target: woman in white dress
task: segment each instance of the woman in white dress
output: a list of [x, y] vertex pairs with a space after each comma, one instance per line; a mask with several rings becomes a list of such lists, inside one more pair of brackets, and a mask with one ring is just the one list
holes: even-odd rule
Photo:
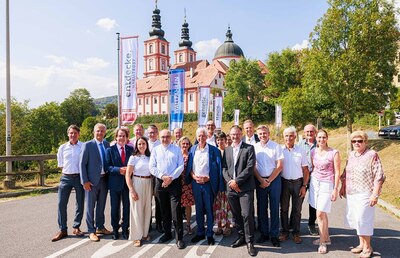
[[368, 137], [366, 133], [362, 131], [355, 131], [350, 135], [353, 151], [349, 154], [345, 170], [341, 177], [342, 185], [340, 192], [340, 197], [346, 197], [347, 201], [345, 223], [350, 228], [356, 229], [359, 240], [359, 245], [351, 249], [351, 253], [360, 253], [360, 257], [371, 257], [373, 253], [371, 242], [371, 236], [373, 235], [375, 206], [377, 204], [382, 185], [385, 181], [385, 177], [380, 159], [377, 153], [367, 147]]
[[327, 253], [327, 247], [331, 242], [329, 237], [328, 224], [328, 218], [327, 213], [330, 213], [332, 202], [336, 200], [338, 196], [338, 191], [340, 175], [340, 156], [338, 151], [332, 148], [328, 147], [328, 133], [324, 130], [319, 130], [316, 137], [317, 143], [317, 147], [311, 153], [313, 168], [311, 175], [309, 197], [308, 201], [311, 206], [317, 210], [317, 218], [320, 238], [312, 242], [319, 247], [317, 252], [323, 254]]
[[129, 159], [125, 178], [130, 192], [130, 233], [129, 240], [132, 240], [135, 247], [140, 247], [143, 240], [151, 240], [148, 234], [151, 215], [152, 182], [152, 177], [149, 170], [149, 164], [150, 152], [147, 139], [144, 137], [140, 137], [136, 140], [135, 147], [135, 152]]

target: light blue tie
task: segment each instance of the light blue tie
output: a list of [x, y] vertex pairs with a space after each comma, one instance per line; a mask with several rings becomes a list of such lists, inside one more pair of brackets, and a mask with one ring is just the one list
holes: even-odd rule
[[98, 145], [100, 145], [101, 155], [103, 167], [104, 170], [106, 166], [105, 165], [105, 155], [106, 157], [104, 146], [102, 142]]

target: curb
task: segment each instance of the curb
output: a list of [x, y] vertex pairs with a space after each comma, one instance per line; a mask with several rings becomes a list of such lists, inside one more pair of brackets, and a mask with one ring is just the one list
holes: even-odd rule
[[395, 215], [398, 218], [400, 218], [400, 210], [395, 207], [392, 205], [380, 199], [379, 198], [378, 203], [379, 205]]
[[58, 191], [58, 186], [54, 187], [44, 188], [36, 189], [26, 190], [19, 192], [5, 193], [1, 193], [0, 195], [0, 199], [5, 198], [11, 198], [18, 197], [31, 194], [33, 193], [42, 194], [50, 192], [54, 192]]

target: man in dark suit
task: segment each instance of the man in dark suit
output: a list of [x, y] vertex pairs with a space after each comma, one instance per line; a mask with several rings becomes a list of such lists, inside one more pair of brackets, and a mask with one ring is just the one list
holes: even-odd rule
[[[104, 213], [108, 189], [108, 181], [106, 175], [107, 169], [105, 149], [109, 147], [109, 143], [103, 139], [106, 132], [106, 125], [99, 123], [94, 126], [94, 139], [83, 144], [80, 160], [80, 172], [81, 182], [85, 190], [86, 214], [86, 221], [90, 240], [95, 241], [99, 241], [97, 234], [111, 234], [111, 232], [104, 227], [105, 220]], [[94, 214], [94, 210], [96, 207], [96, 214]]]
[[257, 253], [253, 245], [254, 239], [254, 191], [255, 187], [254, 174], [254, 169], [256, 160], [254, 146], [246, 143], [242, 142], [242, 129], [236, 125], [231, 127], [230, 131], [230, 135], [233, 141], [232, 146], [227, 147], [224, 152], [222, 165], [224, 178], [227, 183], [227, 189], [228, 201], [231, 207], [239, 237], [231, 246], [231, 247], [235, 248], [247, 243], [248, 252], [251, 256], [255, 256]]
[[118, 127], [115, 132], [115, 136], [116, 144], [107, 149], [106, 154], [106, 159], [108, 167], [107, 170], [109, 174], [109, 183], [111, 206], [111, 224], [113, 228], [113, 240], [119, 239], [119, 235], [118, 231], [120, 226], [121, 200], [123, 205], [122, 220], [122, 236], [125, 240], [129, 238], [129, 231], [128, 233], [130, 214], [129, 189], [125, 181], [126, 168], [129, 158], [133, 152], [133, 147], [126, 144], [129, 136], [128, 131]]
[[253, 146], [260, 141], [258, 135], [254, 133], [254, 122], [253, 124], [252, 120], [245, 120], [243, 124], [243, 128], [245, 132], [245, 135], [242, 137], [242, 141], [249, 144], [253, 145]]
[[222, 179], [221, 162], [221, 152], [215, 147], [206, 143], [207, 135], [207, 130], [204, 128], [198, 128], [196, 131], [196, 137], [199, 143], [191, 148], [189, 154], [185, 179], [186, 178], [187, 183], [192, 182], [192, 188], [195, 201], [197, 229], [197, 235], [190, 242], [195, 243], [205, 238], [204, 215], [207, 215], [207, 239], [209, 245], [214, 245], [215, 241], [213, 237], [213, 223], [214, 225], [213, 208], [214, 198], [223, 187], [221, 184]]

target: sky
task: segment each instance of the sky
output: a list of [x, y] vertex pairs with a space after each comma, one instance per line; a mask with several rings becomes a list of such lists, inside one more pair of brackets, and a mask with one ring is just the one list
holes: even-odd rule
[[[52, 101], [61, 102], [76, 88], [87, 88], [94, 98], [117, 95], [117, 31], [123, 36], [139, 35], [139, 61], [138, 76], [142, 79], [143, 69], [143, 41], [149, 38], [153, 11], [155, 7], [155, 0], [149, 0], [10, 0], [11, 88], [11, 95], [19, 101], [29, 100], [29, 106], [33, 108]], [[322, 0], [254, 0], [249, 1], [237, 0], [159, 0], [157, 5], [161, 12], [161, 21], [166, 40], [170, 42], [170, 53], [177, 49], [181, 34], [181, 29], [184, 18], [184, 9], [186, 9], [186, 20], [189, 24], [190, 38], [197, 53], [197, 60], [206, 59], [211, 62], [217, 48], [224, 42], [228, 24], [233, 34], [233, 41], [243, 49], [245, 57], [265, 62], [269, 53], [281, 51], [286, 48], [303, 48], [307, 46], [309, 35], [328, 8], [327, 2]], [[6, 91], [6, 71], [5, 10], [6, 0], [0, 0], [0, 99], [5, 99]], [[171, 63], [176, 62], [171, 55]]]

